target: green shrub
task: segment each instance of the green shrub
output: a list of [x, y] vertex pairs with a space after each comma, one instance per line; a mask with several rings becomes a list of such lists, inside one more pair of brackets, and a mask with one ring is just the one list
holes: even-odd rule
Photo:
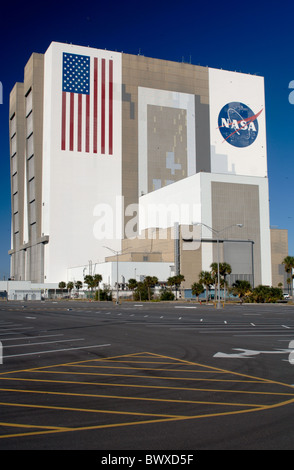
[[260, 285], [253, 289], [253, 290], [250, 296], [253, 301], [253, 302], [260, 303], [266, 303], [264, 302], [274, 303], [283, 298], [283, 294], [282, 289], [274, 287], [264, 286], [265, 285]]
[[160, 296], [160, 300], [165, 301], [170, 301], [175, 299], [174, 295], [171, 291], [167, 290], [166, 290], [162, 292]]
[[103, 301], [111, 301], [112, 299], [112, 292], [109, 290], [100, 290], [99, 294], [97, 290], [95, 293], [95, 300], [98, 301], [98, 300]]

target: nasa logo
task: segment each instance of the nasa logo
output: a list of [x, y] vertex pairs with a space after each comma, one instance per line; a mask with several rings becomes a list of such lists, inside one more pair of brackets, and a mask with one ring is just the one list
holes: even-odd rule
[[257, 138], [259, 128], [257, 118], [261, 114], [262, 110], [261, 110], [256, 114], [245, 104], [238, 102], [230, 102], [221, 109], [218, 119], [218, 128], [225, 141], [236, 147], [246, 147], [252, 144]]

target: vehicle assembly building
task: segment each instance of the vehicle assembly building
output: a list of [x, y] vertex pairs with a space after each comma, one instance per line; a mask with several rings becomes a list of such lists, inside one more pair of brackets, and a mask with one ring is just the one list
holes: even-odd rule
[[85, 47], [53, 42], [44, 54], [33, 53], [25, 67], [23, 83], [16, 83], [10, 95], [10, 145], [12, 213], [11, 277], [16, 280], [40, 283], [57, 283], [61, 281], [83, 280], [85, 274], [102, 273], [104, 283], [114, 286], [119, 262], [119, 280], [155, 274], [162, 281], [180, 271], [185, 277], [184, 287], [188, 288], [196, 281], [201, 270], [208, 270], [213, 261], [227, 261], [232, 266], [231, 281], [246, 279], [253, 285], [272, 285], [285, 280], [279, 263], [287, 253], [287, 243], [278, 230], [270, 231], [264, 79], [258, 76]]

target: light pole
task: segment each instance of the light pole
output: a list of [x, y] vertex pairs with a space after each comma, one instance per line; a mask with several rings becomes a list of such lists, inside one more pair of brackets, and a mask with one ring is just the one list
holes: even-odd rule
[[106, 246], [103, 247], [111, 251], [115, 254], [116, 254], [116, 304], [119, 304], [119, 299], [118, 294], [119, 296], [118, 281], [118, 255], [123, 253], [123, 252], [127, 250], [118, 250], [118, 251]]
[[216, 230], [209, 226], [203, 223], [196, 223], [192, 225], [201, 225], [205, 227], [211, 231], [212, 233], [216, 235], [217, 239], [217, 269], [218, 289], [218, 295], [217, 293], [218, 298], [217, 305], [217, 309], [221, 309], [220, 298], [220, 271], [219, 264], [220, 264], [219, 257], [220, 259], [219, 252], [219, 234], [229, 228], [236, 226], [240, 228], [242, 228], [244, 224], [237, 223], [239, 224], [233, 224], [224, 228], [220, 230]]

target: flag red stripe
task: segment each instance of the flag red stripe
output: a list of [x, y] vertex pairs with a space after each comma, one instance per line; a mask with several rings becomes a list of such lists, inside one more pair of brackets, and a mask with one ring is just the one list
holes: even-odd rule
[[94, 94], [93, 101], [94, 99], [93, 120], [93, 152], [97, 154], [97, 141], [98, 121], [97, 119], [98, 103], [98, 59], [94, 57]]
[[102, 59], [102, 80], [101, 99], [101, 153], [104, 154], [105, 152], [105, 59]]
[[78, 151], [80, 152], [82, 148], [82, 96], [80, 93], [78, 96]]
[[89, 152], [89, 132], [90, 112], [90, 95], [86, 95], [86, 131], [85, 129], [86, 135], [86, 152]]
[[61, 129], [61, 149], [64, 150], [83, 152], [81, 151], [97, 153], [113, 155], [114, 135], [114, 76], [114, 69], [113, 60], [100, 59], [94, 56], [92, 64], [92, 97], [90, 100], [90, 94], [83, 95], [83, 93], [62, 91]]
[[113, 151], [113, 62], [111, 59], [109, 62], [109, 154], [112, 155]]
[[70, 93], [70, 148], [71, 152], [73, 150], [74, 142], [74, 93]]
[[61, 149], [64, 150], [65, 150], [66, 135], [66, 92], [62, 92], [62, 130], [61, 145]]

